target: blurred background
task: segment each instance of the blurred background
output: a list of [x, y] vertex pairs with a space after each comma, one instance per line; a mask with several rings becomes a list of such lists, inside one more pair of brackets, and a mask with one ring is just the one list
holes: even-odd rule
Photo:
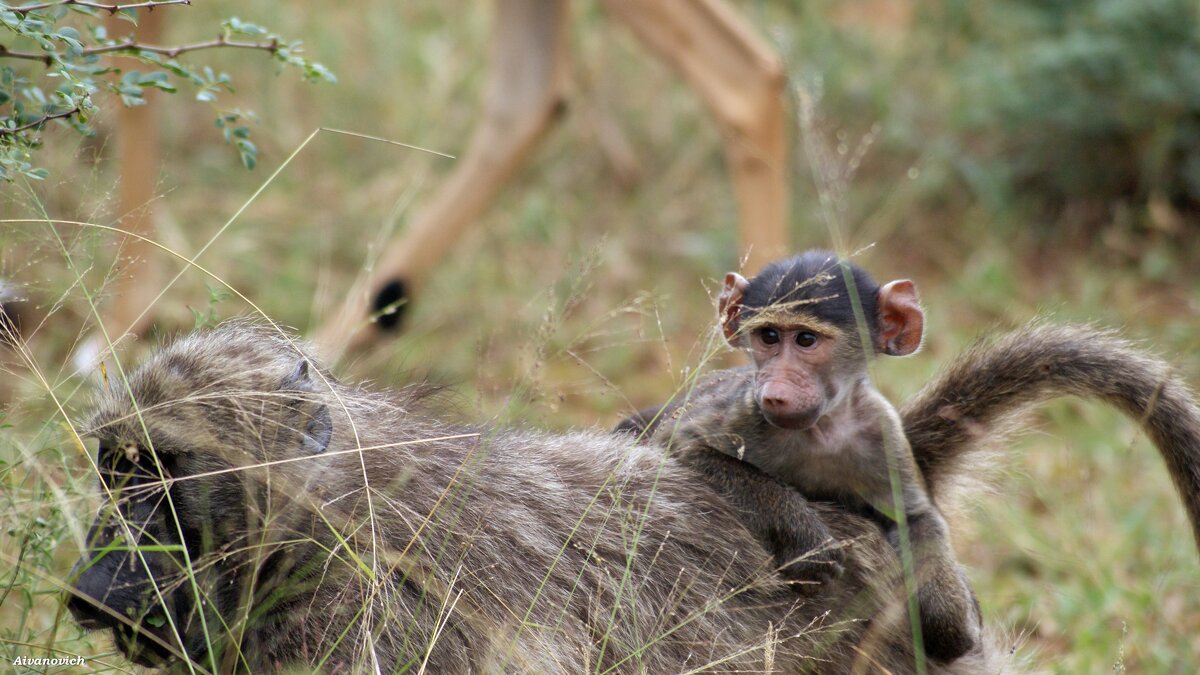
[[[1002, 3], [818, 0], [732, 3], [786, 64], [791, 156], [789, 234], [795, 250], [842, 245], [879, 279], [915, 279], [927, 310], [927, 340], [918, 356], [879, 364], [877, 383], [895, 402], [905, 399], [973, 338], [1042, 317], [1114, 327], [1169, 360], [1189, 383], [1200, 382], [1200, 11], [1186, 0], [1008, 0]], [[569, 24], [570, 86], [565, 117], [413, 297], [398, 338], [344, 360], [338, 374], [387, 386], [424, 378], [450, 386], [457, 416], [549, 428], [610, 427], [626, 412], [669, 398], [691, 370], [738, 364], [741, 356], [714, 347], [714, 293], [725, 271], [738, 269], [737, 210], [717, 126], [692, 90], [592, 1], [572, 2]], [[304, 333], [331, 317], [382, 245], [426, 202], [455, 161], [351, 135], [317, 134], [273, 180], [273, 173], [319, 127], [339, 128], [458, 155], [479, 118], [493, 7], [487, 3], [361, 0], [301, 9], [293, 2], [219, 2], [176, 8], [165, 25], [167, 43], [205, 39], [230, 14], [303, 41], [308, 55], [336, 73], [339, 83], [311, 85], [253, 52], [205, 52], [202, 61], [233, 75], [237, 89], [222, 104], [256, 111], [257, 169], [244, 170], [205, 108], [183, 96], [158, 96], [148, 109], [162, 122], [155, 238], [184, 257], [221, 233], [197, 262], [245, 295], [269, 316]], [[1153, 446], [1127, 421], [1099, 405], [1068, 401], [1040, 410], [1028, 434], [996, 463], [993, 492], [973, 495], [954, 521], [955, 539], [989, 621], [1018, 636], [1036, 664], [1056, 672], [1195, 672], [1200, 669], [1200, 566], [1183, 510]], [[42, 223], [0, 224], [0, 274], [27, 301], [27, 352], [6, 351], [0, 447], [0, 660], [45, 643], [87, 654], [111, 654], [102, 636], [85, 636], [58, 611], [56, 585], [75, 560], [92, 476], [62, 426], [86, 410], [88, 372], [77, 372], [71, 359], [96, 322], [92, 306], [120, 300], [105, 293], [121, 270], [112, 232]], [[119, 103], [109, 100], [88, 140], [66, 128], [48, 128], [36, 160], [50, 172], [45, 181], [0, 184], [0, 217], [118, 224], [115, 193], [122, 174], [109, 133]], [[130, 362], [160, 337], [253, 311], [210, 278], [188, 268], [154, 305], [152, 335], [120, 352]], [[186, 267], [178, 258], [156, 252], [160, 286]]]

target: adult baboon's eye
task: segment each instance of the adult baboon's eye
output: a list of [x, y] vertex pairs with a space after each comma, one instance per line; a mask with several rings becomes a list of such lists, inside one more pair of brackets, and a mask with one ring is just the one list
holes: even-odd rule
[[[127, 486], [143, 484], [148, 480], [158, 480], [159, 472], [155, 460], [136, 444], [131, 442], [121, 443], [103, 442], [99, 445], [97, 462], [101, 480], [112, 489], [120, 489]], [[158, 456], [163, 470], [169, 476], [168, 456]]]
[[797, 345], [803, 348], [809, 348], [816, 344], [818, 340], [818, 336], [812, 332], [802, 331], [797, 334], [796, 339]]
[[761, 341], [768, 345], [774, 345], [781, 341], [780, 334], [776, 329], [768, 327], [767, 328], [763, 328], [758, 331], [758, 335]]
[[101, 446], [98, 456], [98, 465], [101, 480], [112, 489], [121, 487], [133, 478], [136, 466], [123, 451], [111, 446]]

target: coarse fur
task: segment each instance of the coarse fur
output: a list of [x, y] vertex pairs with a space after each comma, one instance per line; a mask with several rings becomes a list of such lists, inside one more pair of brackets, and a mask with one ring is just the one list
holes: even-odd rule
[[[1200, 545], [1200, 411], [1193, 390], [1173, 372], [1170, 365], [1109, 330], [1083, 325], [1056, 325], [1037, 320], [1000, 336], [978, 340], [900, 408], [901, 424], [930, 494], [942, 508], [954, 508], [948, 501], [984, 452], [1002, 452], [1009, 437], [1023, 428], [1023, 414], [1035, 406], [1060, 397], [1074, 396], [1108, 403], [1141, 425], [1163, 457], [1187, 513], [1199, 549]], [[629, 433], [654, 435], [661, 426], [673, 424], [692, 399], [724, 395], [729, 409], [745, 406], [746, 390], [730, 385], [728, 380], [753, 376], [751, 367], [715, 373], [697, 382], [693, 389], [664, 406], [649, 407], [624, 421], [618, 428]], [[809, 530], [815, 529], [812, 519], [787, 521]], [[767, 546], [776, 549], [784, 538], [777, 535]], [[743, 509], [743, 519], [754, 518], [753, 511]], [[803, 556], [804, 550], [793, 550], [790, 555]], [[759, 517], [762, 524], [775, 522]]]
[[[103, 389], [86, 433], [100, 439], [97, 460], [104, 503], [71, 576], [70, 610], [86, 628], [112, 628], [119, 647], [137, 663], [220, 672], [257, 672], [302, 665], [324, 671], [533, 672], [541, 673], [729, 671], [912, 672], [914, 657], [900, 607], [901, 574], [887, 543], [871, 519], [817, 504], [812, 512], [847, 549], [844, 575], [802, 599], [773, 573], [773, 560], [720, 497], [660, 449], [601, 433], [549, 434], [517, 429], [455, 426], [440, 422], [418, 388], [378, 393], [340, 383], [318, 367], [303, 346], [273, 330], [242, 322], [185, 337], [155, 353], [125, 380], [115, 378]], [[954, 665], [958, 672], [996, 671], [982, 652]]]

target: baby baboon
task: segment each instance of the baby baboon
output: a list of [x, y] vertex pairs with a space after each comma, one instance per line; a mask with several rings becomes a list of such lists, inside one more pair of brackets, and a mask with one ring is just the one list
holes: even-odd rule
[[[377, 394], [336, 382], [290, 339], [248, 323], [236, 323], [181, 339], [102, 392], [87, 432], [99, 440], [97, 460], [104, 502], [73, 573], [69, 607], [82, 626], [113, 629], [118, 646], [138, 664], [162, 665], [183, 659], [208, 672], [256, 672], [296, 665], [328, 671], [531, 672], [678, 672], [706, 667], [719, 671], [913, 671], [912, 639], [896, 616], [898, 569], [888, 544], [870, 519], [818, 505], [812, 511], [836, 537], [850, 542], [845, 573], [808, 598], [797, 596], [772, 572], [771, 558], [717, 494], [657, 448], [598, 433], [547, 434], [514, 429], [457, 427], [437, 421], [419, 388]], [[981, 654], [954, 664], [964, 673], [998, 669]]]
[[[905, 280], [879, 286], [862, 269], [823, 251], [815, 251], [772, 264], [750, 281], [730, 272], [718, 304], [726, 340], [750, 352], [755, 367], [711, 377], [671, 421], [659, 427], [654, 439], [673, 448], [685, 463], [698, 467], [745, 517], [744, 521], [775, 554], [785, 575], [808, 580], [824, 561], [836, 573], [839, 561], [803, 556], [829, 545], [830, 533], [808, 514], [808, 499], [833, 501], [855, 512], [874, 515], [917, 580], [915, 591], [924, 645], [930, 657], [953, 661], [978, 645], [981, 620], [972, 592], [954, 557], [945, 520], [931, 500], [911, 452], [895, 408], [870, 384], [867, 362], [876, 353], [907, 356], [920, 347], [924, 318], [912, 282]], [[734, 468], [731, 456], [756, 467], [783, 486]]]
[[[1105, 330], [1076, 326], [1053, 326], [1035, 322], [992, 342], [984, 341], [968, 350], [902, 408], [900, 422], [926, 489], [926, 500], [952, 486], [974, 450], [1002, 444], [1023, 410], [1054, 398], [1072, 395], [1108, 402], [1142, 425], [1162, 454], [1183, 501], [1200, 548], [1200, 411], [1188, 386], [1171, 374], [1171, 367]], [[843, 418], [799, 442], [760, 403], [763, 369], [743, 368], [713, 374], [674, 401], [639, 412], [622, 422], [616, 429], [674, 441], [683, 463], [696, 467], [735, 508], [746, 526], [766, 544], [791, 578], [825, 580], [838, 561], [826, 544], [798, 564], [788, 563], [816, 546], [828, 533], [821, 528], [824, 521], [807, 515], [814, 506], [791, 486], [797, 484], [808, 497], [845, 502], [835, 487], [877, 475], [879, 466], [841, 466], [839, 473], [829, 470], [845, 457], [816, 456], [827, 438], [844, 438], [861, 432], [861, 420]], [[877, 350], [888, 353], [886, 308], [898, 286], [889, 285], [875, 293], [870, 282], [855, 274], [865, 316], [878, 316], [870, 334]], [[723, 325], [741, 320], [727, 311], [747, 285], [734, 275], [721, 299]], [[929, 624], [925, 609], [948, 584], [932, 584], [921, 604], [926, 644], [944, 628]], [[787, 319], [794, 309], [812, 312], [811, 291], [791, 296], [782, 316]], [[794, 323], [786, 337], [797, 342], [805, 331]], [[961, 606], [961, 596], [951, 592], [946, 610]], [[901, 477], [914, 474], [900, 457]], [[832, 377], [815, 379], [828, 392]], [[910, 489], [904, 494], [906, 507], [915, 484], [902, 480]], [[751, 297], [746, 306], [759, 308], [764, 303]], [[802, 400], [804, 392], [787, 392], [782, 393]], [[758, 331], [771, 324], [756, 320]], [[759, 464], [770, 476], [748, 463]]]

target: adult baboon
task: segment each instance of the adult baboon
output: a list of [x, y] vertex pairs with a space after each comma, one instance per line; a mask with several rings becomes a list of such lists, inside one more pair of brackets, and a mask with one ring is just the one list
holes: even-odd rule
[[[815, 505], [834, 535], [850, 547], [844, 574], [802, 596], [773, 574], [774, 561], [711, 488], [653, 446], [636, 446], [629, 438], [592, 433], [550, 434], [492, 427], [464, 428], [438, 422], [420, 388], [378, 394], [336, 382], [288, 337], [245, 322], [182, 338], [103, 391], [86, 433], [99, 439], [97, 462], [105, 501], [74, 572], [69, 608], [83, 626], [113, 629], [118, 646], [138, 664], [157, 665], [185, 657], [192, 668], [211, 671], [257, 671], [297, 665], [339, 672], [355, 670], [455, 672], [678, 672], [706, 667], [718, 671], [913, 671], [914, 663], [895, 555], [872, 520]], [[978, 651], [948, 667], [979, 673], [987, 656]]]

